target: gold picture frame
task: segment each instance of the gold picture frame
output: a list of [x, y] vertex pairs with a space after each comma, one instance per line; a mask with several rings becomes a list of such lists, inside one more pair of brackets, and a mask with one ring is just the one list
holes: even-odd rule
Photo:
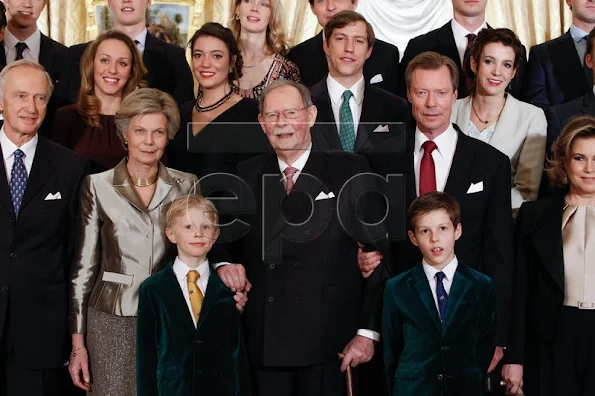
[[[174, 11], [171, 10], [176, 10], [176, 14], [181, 16], [181, 22], [176, 19], [175, 24], [180, 23], [184, 26], [183, 31], [180, 38], [187, 38], [184, 40], [178, 39], [177, 45], [185, 47], [185, 41], [204, 23], [203, 18], [204, 0], [154, 0], [149, 10], [154, 12], [160, 8], [165, 10], [166, 18]], [[98, 10], [107, 9], [107, 0], [85, 0], [87, 20], [86, 39], [88, 41], [94, 40], [100, 34], [101, 30], [98, 21]], [[107, 18], [111, 17], [111, 13], [108, 9], [109, 15], [103, 16]]]

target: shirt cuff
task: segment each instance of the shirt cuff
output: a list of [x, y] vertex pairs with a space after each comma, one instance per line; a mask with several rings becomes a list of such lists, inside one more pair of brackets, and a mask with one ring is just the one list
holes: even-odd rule
[[373, 340], [379, 342], [380, 340], [380, 334], [377, 332], [372, 330], [366, 329], [358, 329], [356, 334]]
[[220, 263], [213, 264], [213, 268], [216, 269], [218, 269], [220, 267], [231, 264], [230, 262], [218, 262]]

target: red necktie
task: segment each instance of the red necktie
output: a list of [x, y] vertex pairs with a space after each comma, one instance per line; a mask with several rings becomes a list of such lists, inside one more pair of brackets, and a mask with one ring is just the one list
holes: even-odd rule
[[432, 141], [428, 140], [429, 141], [424, 142], [422, 146], [424, 152], [421, 160], [419, 178], [419, 197], [427, 193], [432, 191], [436, 191], [436, 183], [435, 166], [433, 158], [431, 154], [438, 146]]
[[471, 89], [473, 82], [473, 73], [470, 66], [471, 47], [477, 35], [471, 33], [466, 36], [467, 38], [467, 46], [464, 55], [463, 59], [462, 68], [465, 76], [466, 89]]
[[294, 185], [294, 182], [293, 177], [298, 171], [299, 170], [290, 166], [283, 171], [286, 179], [285, 190], [286, 188], [286, 193], [288, 196], [290, 192]]

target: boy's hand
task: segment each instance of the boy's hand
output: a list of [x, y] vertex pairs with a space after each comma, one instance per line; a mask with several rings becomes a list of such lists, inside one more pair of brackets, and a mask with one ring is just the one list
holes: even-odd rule
[[368, 278], [373, 272], [380, 263], [383, 257], [378, 251], [368, 252], [363, 252], [363, 245], [358, 242], [358, 266], [364, 278]]
[[236, 307], [239, 312], [242, 313], [244, 312], [244, 308], [248, 300], [247, 294], [250, 290], [251, 289], [251, 285], [249, 281], [246, 281], [246, 286], [243, 291], [237, 291], [235, 295], [234, 294], [234, 299], [236, 302]]
[[506, 384], [506, 395], [519, 395], [519, 389], [522, 389], [523, 383], [523, 366], [516, 364], [505, 364], [502, 369], [502, 376]]
[[248, 282], [246, 276], [245, 269], [242, 264], [228, 264], [219, 266], [217, 269], [217, 272], [223, 283], [234, 292], [244, 291]]
[[365, 363], [371, 360], [374, 354], [374, 341], [371, 339], [360, 335], [356, 335], [343, 350], [342, 354], [344, 355], [341, 366], [341, 371], [344, 372], [348, 366], [355, 367], [362, 363]]
[[496, 367], [504, 355], [502, 347], [497, 346], [492, 360], [488, 369], [488, 373], [492, 372]]

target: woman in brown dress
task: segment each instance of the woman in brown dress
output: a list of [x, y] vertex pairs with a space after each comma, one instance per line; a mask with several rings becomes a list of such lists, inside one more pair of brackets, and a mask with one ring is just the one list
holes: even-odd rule
[[283, 21], [282, 8], [280, 0], [234, 0], [234, 14], [229, 25], [238, 43], [244, 63], [242, 69], [242, 76], [239, 80], [240, 95], [244, 97], [258, 99], [265, 86], [278, 79], [285, 79], [300, 82], [300, 74], [299, 69], [295, 64], [284, 57], [288, 50], [288, 46], [282, 25]]
[[91, 173], [97, 173], [114, 167], [126, 154], [116, 131], [114, 116], [124, 98], [142, 84], [146, 69], [134, 43], [127, 35], [116, 31], [110, 31], [101, 35], [87, 47], [81, 61], [81, 85], [77, 103], [60, 108], [56, 113], [52, 131], [52, 139], [88, 159], [91, 166]]

